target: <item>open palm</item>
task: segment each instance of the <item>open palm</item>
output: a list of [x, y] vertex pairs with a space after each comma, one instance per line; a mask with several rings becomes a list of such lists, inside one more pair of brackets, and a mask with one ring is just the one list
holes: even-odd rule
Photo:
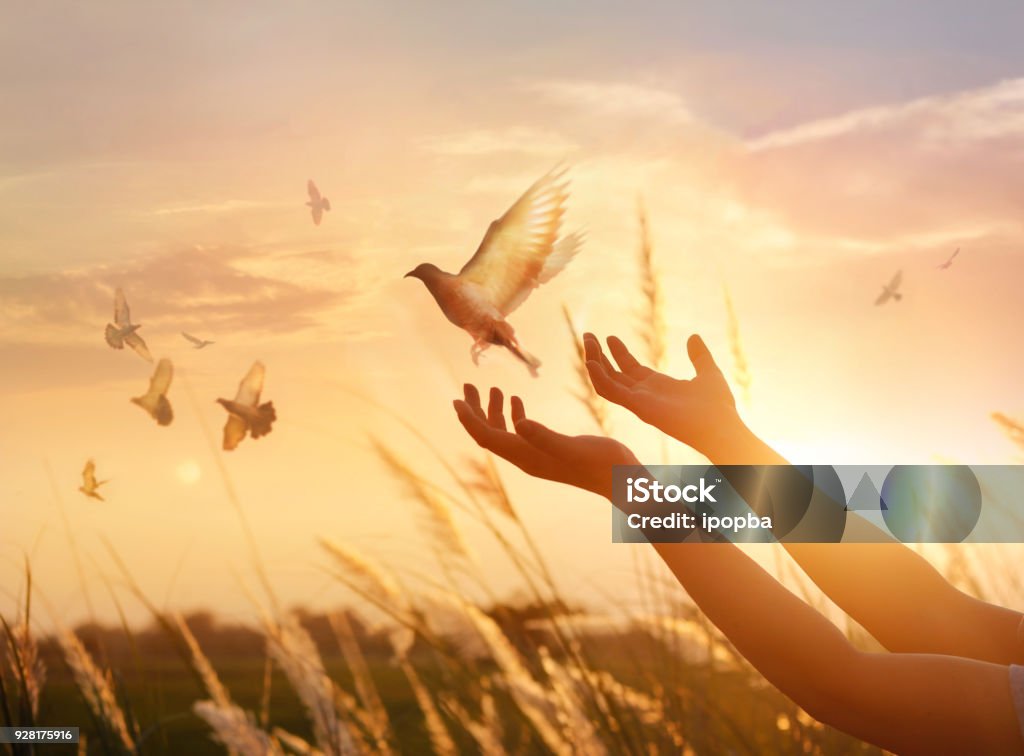
[[702, 339], [694, 334], [687, 342], [687, 351], [697, 375], [691, 379], [676, 379], [638, 363], [621, 340], [613, 336], [608, 338], [608, 346], [617, 365], [618, 370], [605, 355], [597, 338], [589, 333], [583, 337], [588, 372], [595, 389], [599, 395], [630, 410], [641, 419], [709, 457], [717, 456], [730, 443], [741, 423], [730, 388]]
[[613, 466], [638, 464], [637, 459], [627, 447], [610, 438], [592, 435], [568, 436], [558, 433], [535, 421], [527, 419], [522, 400], [514, 395], [509, 402], [514, 433], [508, 430], [504, 410], [504, 397], [499, 389], [492, 387], [486, 412], [482, 406], [478, 390], [470, 383], [464, 387], [464, 400], [455, 400], [454, 405], [460, 421], [472, 438], [482, 447], [502, 457], [532, 476], [563, 483], [594, 492], [611, 499]]

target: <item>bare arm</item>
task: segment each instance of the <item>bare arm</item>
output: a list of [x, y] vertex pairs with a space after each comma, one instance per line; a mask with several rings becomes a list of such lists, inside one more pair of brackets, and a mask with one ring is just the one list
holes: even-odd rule
[[[829, 621], [782, 586], [737, 547], [728, 543], [708, 544], [658, 544], [656, 550], [698, 606], [752, 664], [773, 684], [816, 718], [877, 745], [897, 752], [1024, 752], [1010, 693], [1006, 666], [946, 656], [859, 653]], [[637, 464], [635, 456], [620, 443], [598, 436], [564, 436], [526, 418], [521, 400], [512, 398], [513, 432], [507, 431], [501, 392], [492, 390], [486, 413], [475, 388], [467, 385], [465, 399], [454, 403], [461, 423], [478, 444], [498, 454], [530, 474], [584, 488], [611, 499], [611, 464]]]
[[[854, 544], [783, 544], [812, 580], [834, 601], [890, 651], [950, 654], [1003, 664], [1024, 661], [1024, 644], [1018, 636], [1022, 614], [977, 600], [952, 587], [922, 556], [896, 541], [888, 543]], [[608, 360], [595, 336], [587, 334], [584, 339], [590, 376], [598, 393], [705, 455], [715, 464], [788, 464], [785, 459], [757, 437], [742, 423], [725, 379], [700, 337], [692, 336], [686, 346], [697, 375], [691, 380], [677, 380], [639, 364], [621, 341], [613, 337], [607, 340], [618, 369]]]

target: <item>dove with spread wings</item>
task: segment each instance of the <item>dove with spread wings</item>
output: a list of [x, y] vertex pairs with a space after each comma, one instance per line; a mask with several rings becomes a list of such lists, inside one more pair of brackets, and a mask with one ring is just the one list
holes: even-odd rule
[[276, 419], [276, 412], [272, 402], [259, 403], [265, 376], [265, 366], [257, 360], [240, 383], [235, 398], [231, 400], [220, 398], [216, 400], [228, 411], [229, 416], [224, 428], [223, 439], [223, 449], [229, 451], [235, 449], [248, 433], [255, 439], [270, 433], [272, 424]]
[[123, 349], [126, 343], [145, 360], [152, 362], [152, 357], [145, 342], [137, 332], [141, 324], [132, 324], [129, 310], [123, 290], [119, 286], [115, 292], [114, 324], [108, 323], [105, 330], [105, 340], [112, 348]]
[[94, 460], [89, 459], [86, 463], [82, 471], [82, 484], [78, 490], [87, 496], [101, 501], [105, 501], [104, 497], [98, 493], [98, 488], [108, 482], [107, 480], [97, 481], [95, 474], [95, 465]]
[[323, 211], [331, 211], [331, 205], [329, 199], [322, 196], [312, 179], [309, 179], [307, 183], [307, 191], [310, 199], [305, 204], [310, 207], [313, 221], [315, 225], [319, 226], [323, 216]]
[[882, 305], [891, 300], [899, 302], [903, 295], [898, 291], [902, 281], [902, 271], [898, 271], [888, 284], [883, 285], [883, 289], [876, 300], [875, 305]]
[[166, 395], [169, 389], [173, 376], [173, 366], [170, 360], [163, 357], [158, 363], [150, 381], [149, 387], [146, 393], [142, 396], [131, 398], [131, 402], [141, 407], [161, 426], [168, 426], [173, 421], [173, 411], [170, 403]]
[[204, 339], [201, 339], [191, 335], [186, 332], [182, 331], [181, 334], [186, 340], [192, 344], [195, 349], [202, 349], [210, 345], [212, 345], [216, 342]]
[[475, 365], [479, 355], [491, 345], [503, 346], [527, 366], [532, 376], [536, 376], [540, 361], [522, 349], [511, 325], [504, 319], [523, 303], [534, 289], [550, 280], [562, 270], [581, 248], [583, 236], [579, 231], [559, 239], [559, 232], [568, 196], [568, 183], [565, 179], [565, 169], [555, 169], [539, 179], [497, 220], [491, 223], [477, 251], [457, 274], [448, 273], [429, 263], [422, 263], [405, 275], [422, 281], [449, 321], [468, 332], [474, 340], [470, 353]]
[[948, 269], [952, 266], [954, 260], [960, 252], [960, 247], [957, 247], [950, 257], [942, 263], [935, 267], [945, 270]]

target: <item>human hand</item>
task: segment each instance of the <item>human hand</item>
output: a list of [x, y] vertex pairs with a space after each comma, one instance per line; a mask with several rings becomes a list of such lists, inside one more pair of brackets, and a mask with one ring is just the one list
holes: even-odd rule
[[641, 419], [719, 463], [733, 456], [732, 451], [746, 430], [738, 414], [732, 393], [722, 373], [701, 338], [694, 334], [687, 342], [687, 352], [697, 374], [693, 379], [676, 379], [640, 364], [621, 340], [612, 335], [607, 342], [618, 369], [606, 357], [596, 336], [587, 332], [583, 339], [589, 377], [599, 395], [630, 410]]
[[612, 466], [617, 465], [636, 465], [638, 461], [631, 451], [620, 443], [607, 437], [590, 435], [568, 436], [553, 431], [542, 424], [526, 418], [522, 400], [516, 396], [511, 397], [510, 408], [514, 432], [507, 431], [502, 392], [496, 388], [491, 389], [486, 413], [482, 407], [478, 390], [470, 383], [464, 386], [465, 399], [452, 402], [460, 421], [471, 437], [482, 447], [498, 455], [532, 476], [563, 483], [594, 492], [611, 499], [612, 493]]

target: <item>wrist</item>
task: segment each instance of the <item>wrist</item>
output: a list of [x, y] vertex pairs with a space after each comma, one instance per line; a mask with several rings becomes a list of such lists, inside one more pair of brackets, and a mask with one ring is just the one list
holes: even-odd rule
[[719, 424], [705, 448], [701, 450], [714, 465], [770, 464], [775, 462], [774, 454], [750, 429], [737, 414]]

